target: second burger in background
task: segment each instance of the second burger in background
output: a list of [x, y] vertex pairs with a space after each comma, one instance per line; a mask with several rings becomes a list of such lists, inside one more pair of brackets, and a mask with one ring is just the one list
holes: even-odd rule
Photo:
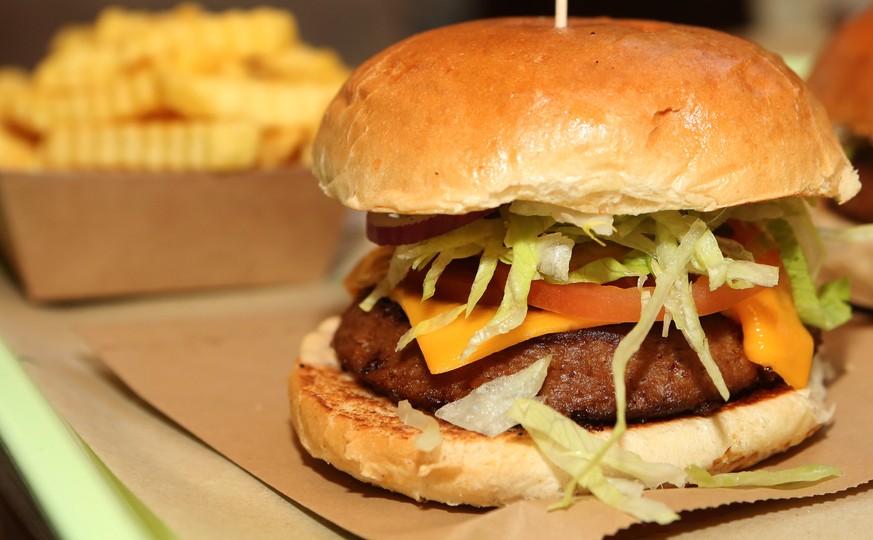
[[846, 240], [870, 240], [869, 234], [856, 227], [873, 223], [873, 9], [869, 8], [849, 19], [839, 26], [817, 58], [807, 82], [810, 89], [823, 103], [852, 162], [859, 174], [862, 187], [857, 196], [840, 206], [825, 202], [817, 208], [815, 214], [816, 222], [823, 227], [836, 232], [836, 241], [825, 262], [825, 273], [832, 276], [843, 275], [850, 277], [853, 303], [867, 307], [873, 307], [873, 247], [864, 243], [848, 249], [836, 243]]
[[329, 106], [314, 143], [314, 168], [324, 190], [347, 206], [368, 212], [368, 235], [381, 246], [347, 280], [355, 302], [306, 341], [290, 378], [291, 421], [309, 453], [364, 481], [420, 499], [481, 506], [507, 505], [515, 500], [573, 495], [577, 485], [638, 518], [666, 523], [677, 516], [628, 489], [630, 477], [641, 487], [700, 482], [700, 469], [716, 473], [747, 467], [806, 439], [830, 416], [814, 366], [816, 328], [832, 328], [849, 318], [844, 288], [838, 283], [816, 290], [814, 271], [821, 254], [803, 197], [850, 198], [858, 189], [857, 178], [836, 139], [824, 110], [779, 58], [746, 41], [715, 31], [656, 22], [572, 18], [567, 28], [554, 28], [551, 20], [522, 18], [470, 22], [417, 35], [389, 48], [359, 67]]

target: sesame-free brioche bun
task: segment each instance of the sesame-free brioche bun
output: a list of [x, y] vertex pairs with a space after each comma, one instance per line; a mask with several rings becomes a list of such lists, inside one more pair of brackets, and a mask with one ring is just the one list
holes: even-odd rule
[[808, 86], [824, 104], [833, 122], [854, 135], [866, 139], [873, 139], [873, 9], [867, 9], [853, 18], [849, 19], [835, 31], [817, 59], [808, 80]]
[[[558, 498], [568, 477], [548, 463], [525, 430], [515, 429], [492, 438], [439, 421], [443, 441], [437, 449], [427, 452], [416, 449], [414, 441], [419, 431], [399, 421], [394, 403], [367, 390], [341, 370], [329, 342], [339, 321], [337, 316], [324, 321], [317, 330], [306, 337], [289, 380], [291, 421], [306, 452], [362, 481], [418, 499], [486, 507], [504, 505], [523, 499]], [[669, 463], [684, 468], [693, 463], [714, 473], [745, 468], [802, 442], [830, 419], [831, 412], [824, 404], [825, 393], [820, 377], [814, 377], [807, 389], [764, 392], [730, 404], [710, 416], [694, 416], [630, 426], [618, 445], [637, 453], [648, 462]], [[598, 432], [599, 437], [609, 437], [610, 429]]]
[[401, 214], [461, 214], [519, 200], [547, 203], [587, 213], [635, 214], [667, 209], [708, 210], [788, 196], [850, 198], [858, 189], [857, 177], [842, 151], [823, 108], [781, 59], [750, 42], [713, 30], [656, 22], [605, 19], [571, 19], [566, 29], [556, 29], [552, 18], [510, 18], [469, 22], [422, 33], [390, 47], [358, 67], [329, 106], [313, 145], [314, 171], [324, 191], [352, 209]]
[[[810, 89], [822, 102], [847, 146], [854, 150], [850, 154], [860, 176], [863, 187], [859, 195], [846, 206], [838, 207], [822, 202], [816, 206], [812, 215], [818, 227], [839, 230], [873, 222], [873, 172], [869, 147], [873, 141], [873, 8], [868, 8], [848, 20], [836, 29], [816, 60], [807, 82]], [[827, 253], [822, 269], [822, 278], [828, 280], [843, 276], [849, 277], [852, 304], [873, 309], [873, 246], [868, 241], [848, 246], [844, 241], [825, 241]]]

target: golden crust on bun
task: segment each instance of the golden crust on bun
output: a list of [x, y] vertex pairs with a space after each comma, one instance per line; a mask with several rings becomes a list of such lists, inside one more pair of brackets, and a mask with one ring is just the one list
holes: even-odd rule
[[858, 191], [856, 176], [831, 129], [824, 110], [780, 58], [747, 41], [717, 31], [657, 22], [602, 19], [571, 19], [567, 29], [555, 29], [549, 18], [513, 18], [469, 22], [416, 35], [381, 52], [358, 68], [328, 107], [314, 144], [314, 171], [325, 191], [350, 208], [385, 213], [414, 214], [460, 214], [518, 200], [543, 202], [582, 212], [605, 214], [637, 214], [667, 209], [708, 210], [788, 196], [819, 196], [846, 200]]

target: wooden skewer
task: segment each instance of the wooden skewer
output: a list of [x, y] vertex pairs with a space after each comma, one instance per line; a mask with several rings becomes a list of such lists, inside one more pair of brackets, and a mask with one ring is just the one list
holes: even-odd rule
[[567, 0], [556, 0], [555, 7], [555, 28], [567, 28], [567, 4], [568, 4]]

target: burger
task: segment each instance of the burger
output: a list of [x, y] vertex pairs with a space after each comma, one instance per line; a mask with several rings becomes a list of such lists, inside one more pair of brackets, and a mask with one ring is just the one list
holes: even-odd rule
[[[835, 235], [834, 244], [849, 240], [870, 240], [870, 234], [857, 235], [859, 225], [873, 224], [873, 89], [873, 9], [868, 9], [847, 20], [836, 30], [816, 60], [808, 80], [808, 86], [824, 105], [835, 126], [839, 137], [859, 174], [862, 187], [858, 195], [842, 206], [824, 202], [815, 212], [816, 222], [828, 230], [853, 231], [851, 235]], [[835, 275], [845, 275], [851, 278], [853, 303], [873, 308], [873, 283], [870, 278], [873, 273], [873, 250], [862, 244], [853, 249], [832, 249], [825, 266], [825, 272]]]
[[647, 504], [627, 486], [682, 485], [704, 476], [746, 467], [804, 441], [831, 417], [815, 359], [818, 332], [844, 322], [850, 315], [843, 281], [817, 287], [813, 273], [821, 254], [805, 201], [810, 198], [850, 199], [859, 184], [821, 106], [778, 57], [749, 42], [712, 30], [642, 20], [572, 19], [564, 29], [543, 18], [506, 18], [463, 23], [418, 34], [383, 50], [356, 69], [326, 110], [314, 143], [314, 172], [325, 192], [352, 209], [366, 212], [368, 237], [377, 245], [345, 279], [352, 298], [348, 308], [307, 337], [289, 379], [291, 422], [305, 451], [361, 480], [420, 500], [493, 507], [525, 499], [552, 498], [586, 491], [642, 518], [665, 522], [676, 516]]

